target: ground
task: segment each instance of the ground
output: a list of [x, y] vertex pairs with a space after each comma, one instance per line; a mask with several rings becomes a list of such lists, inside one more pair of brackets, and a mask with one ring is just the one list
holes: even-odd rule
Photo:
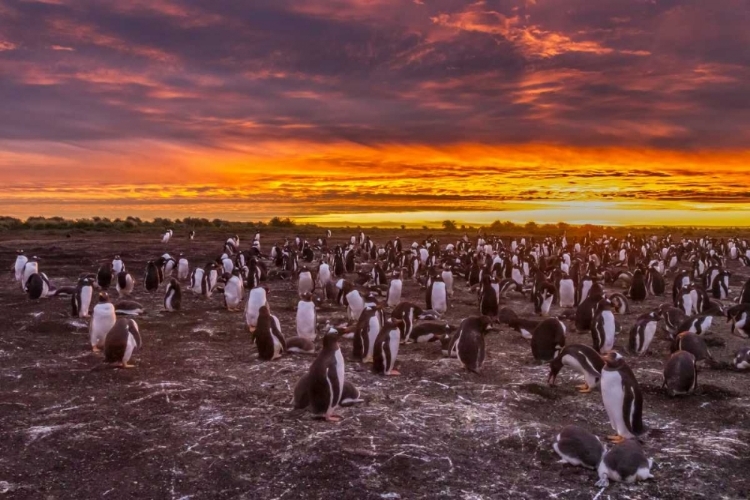
[[[350, 341], [343, 341], [347, 378], [360, 388], [366, 403], [340, 411], [344, 421], [336, 424], [313, 420], [309, 413], [291, 411], [292, 388], [313, 360], [310, 356], [290, 355], [273, 362], [259, 362], [241, 313], [223, 311], [220, 295], [207, 300], [185, 291], [182, 312], [168, 313], [163, 310], [163, 286], [156, 294], [145, 293], [140, 280], [147, 260], [165, 252], [184, 252], [194, 266], [217, 256], [227, 235], [219, 231], [202, 234], [191, 244], [179, 233], [168, 245], [161, 245], [157, 234], [25, 232], [0, 234], [0, 263], [10, 269], [18, 247], [42, 258], [40, 267], [56, 285], [72, 284], [81, 272], [92, 272], [118, 252], [139, 281], [134, 297], [148, 307], [147, 314], [138, 318], [144, 345], [134, 358], [137, 369], [99, 369], [103, 359], [90, 351], [86, 321], [71, 317], [68, 298], [27, 299], [8, 272], [0, 281], [0, 492], [4, 498], [169, 498], [173, 499], [416, 498], [747, 498], [750, 494], [747, 468], [750, 457], [750, 373], [702, 369], [696, 395], [669, 399], [659, 387], [669, 344], [662, 332], [654, 342], [648, 355], [628, 358], [645, 394], [644, 422], [654, 430], [645, 438], [645, 452], [656, 461], [653, 480], [635, 485], [614, 484], [601, 492], [594, 472], [557, 463], [550, 441], [565, 424], [578, 423], [603, 438], [611, 432], [599, 391], [580, 395], [573, 387], [582, 382], [569, 370], [563, 370], [555, 388], [547, 386], [548, 367], [533, 362], [528, 342], [506, 327], [488, 337], [488, 357], [481, 375], [466, 373], [456, 360], [442, 359], [438, 343], [404, 346], [399, 354], [401, 377], [381, 377], [349, 359]], [[270, 281], [269, 301], [287, 336], [295, 331], [296, 282]], [[727, 363], [744, 341], [730, 335], [724, 319], [716, 318], [710, 334], [714, 358]], [[446, 319], [454, 324], [478, 311], [476, 298], [460, 279]], [[653, 297], [619, 320], [624, 327], [616, 346], [622, 350], [635, 317], [665, 300]], [[737, 293], [750, 273], [732, 262], [732, 288]], [[424, 293], [416, 282], [406, 282], [405, 298], [423, 305]], [[343, 320], [344, 309], [325, 306], [319, 312], [320, 319]], [[530, 318], [531, 305], [519, 298], [506, 303]], [[590, 335], [570, 332], [568, 343], [591, 343]], [[270, 233], [263, 236], [264, 249], [284, 234]], [[373, 239], [381, 244], [394, 235], [380, 229]], [[341, 241], [351, 233], [337, 230], [332, 240]], [[245, 249], [252, 234], [243, 235]]]

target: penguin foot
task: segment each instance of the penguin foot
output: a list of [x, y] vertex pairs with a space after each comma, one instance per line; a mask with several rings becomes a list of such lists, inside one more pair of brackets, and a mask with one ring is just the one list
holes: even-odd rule
[[623, 443], [626, 439], [622, 436], [618, 435], [613, 435], [611, 436], [607, 436], [607, 439], [615, 444]]
[[400, 376], [401, 374], [399, 371], [395, 370], [391, 370], [390, 372], [386, 373], [386, 375], [391, 376]]
[[330, 415], [325, 415], [325, 421], [330, 422], [338, 422], [342, 420], [342, 417], [337, 415], [332, 415], [334, 414]]
[[135, 368], [135, 365], [131, 364], [124, 363], [120, 363], [119, 367], [126, 369], [130, 369]]
[[608, 478], [605, 477], [601, 479], [596, 483], [596, 486], [602, 488], [606, 488], [609, 486], [609, 482]]
[[588, 393], [592, 392], [592, 388], [587, 385], [588, 384], [584, 384], [582, 385], [576, 386], [576, 390], [577, 389], [579, 393]]
[[96, 346], [92, 346], [92, 352], [97, 353], [101, 352], [101, 349]]

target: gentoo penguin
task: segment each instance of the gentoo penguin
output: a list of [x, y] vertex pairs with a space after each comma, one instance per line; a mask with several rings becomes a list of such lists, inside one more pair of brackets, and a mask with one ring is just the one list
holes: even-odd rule
[[621, 293], [616, 292], [614, 293], [608, 294], [607, 298], [610, 300], [614, 313], [621, 315], [630, 314], [630, 309], [629, 302], [625, 295]]
[[162, 235], [162, 242], [163, 244], [167, 244], [171, 238], [173, 234], [173, 230], [169, 229]]
[[178, 263], [178, 280], [187, 280], [190, 274], [189, 267], [189, 262], [184, 256], [180, 256]]
[[225, 307], [230, 311], [239, 311], [241, 307], [242, 301], [244, 298], [244, 283], [237, 269], [233, 274], [226, 276], [226, 281], [223, 293]]
[[611, 350], [614, 346], [616, 330], [615, 318], [612, 312], [612, 303], [607, 299], [601, 299], [597, 305], [595, 314], [592, 322], [591, 331], [594, 349], [601, 353], [605, 353]]
[[426, 303], [428, 310], [432, 310], [441, 315], [442, 315], [448, 310], [448, 302], [446, 285], [441, 275], [438, 275], [433, 277], [432, 281], [427, 290]]
[[391, 314], [392, 319], [397, 320], [397, 324], [401, 332], [401, 339], [402, 343], [408, 343], [414, 341], [411, 336], [414, 326], [414, 322], [423, 312], [421, 308], [410, 302], [402, 302], [395, 307]]
[[339, 333], [327, 333], [323, 338], [323, 347], [309, 369], [306, 382], [307, 394], [307, 399], [314, 415], [327, 421], [336, 422], [342, 418], [334, 414], [335, 409], [341, 404], [345, 383], [344, 359], [338, 342], [339, 338]]
[[119, 300], [115, 305], [115, 310], [116, 314], [121, 315], [137, 316], [144, 313], [145, 309], [141, 304], [135, 301], [127, 300]]
[[365, 307], [365, 303], [359, 291], [355, 289], [353, 289], [344, 296], [345, 303], [347, 304], [347, 314], [350, 321], [357, 322], [361, 314]]
[[590, 432], [576, 425], [567, 425], [555, 438], [553, 444], [553, 449], [562, 459], [559, 463], [567, 463], [574, 466], [580, 466], [591, 469], [596, 469], [598, 466], [604, 453], [604, 447], [597, 437]]
[[17, 282], [21, 282], [23, 277], [23, 273], [26, 265], [29, 259], [25, 256], [23, 250], [17, 250], [17, 256], [14, 267], [15, 275], [15, 279]]
[[71, 300], [73, 312], [73, 316], [77, 316], [80, 318], [85, 318], [89, 317], [89, 311], [91, 306], [93, 295], [93, 286], [92, 281], [88, 278], [84, 278], [79, 281], [76, 289], [76, 293], [72, 296]]
[[154, 261], [149, 261], [147, 265], [146, 273], [144, 281], [145, 289], [150, 292], [156, 291], [160, 285], [161, 279], [161, 271]]
[[647, 287], [650, 294], [656, 296], [663, 296], [665, 292], [665, 282], [664, 278], [662, 274], [659, 270], [654, 267], [650, 267], [647, 271], [646, 282], [647, 280]]
[[307, 291], [302, 297], [298, 303], [296, 317], [296, 326], [297, 336], [311, 341], [315, 340], [317, 333], [317, 316], [315, 304], [312, 300], [312, 294]]
[[190, 230], [189, 235], [189, 241], [193, 241], [194, 240], [196, 235], [196, 231], [194, 230]]
[[482, 279], [479, 291], [479, 310], [480, 314], [492, 317], [496, 317], [498, 314], [499, 299], [498, 292], [499, 285], [493, 282], [489, 273], [484, 273]]
[[660, 319], [657, 311], [653, 311], [640, 316], [630, 330], [628, 347], [631, 352], [641, 356], [646, 353], [653, 339], [656, 332], [659, 320]]
[[164, 303], [164, 307], [167, 311], [171, 312], [178, 311], [181, 306], [181, 287], [178, 281], [174, 278], [172, 278], [167, 286], [165, 294]]
[[245, 317], [250, 333], [254, 332], [257, 327], [260, 307], [268, 306], [266, 290], [262, 286], [251, 289], [248, 295], [248, 299], [245, 311]]
[[121, 271], [117, 276], [116, 289], [120, 297], [127, 296], [131, 294], [134, 288], [135, 283], [131, 275], [126, 271]]
[[693, 313], [693, 300], [691, 292], [693, 287], [690, 285], [683, 285], [680, 289], [677, 296], [677, 307], [683, 310], [688, 317]]
[[539, 286], [534, 295], [535, 312], [545, 317], [549, 315], [550, 308], [554, 300], [556, 290], [553, 284], [546, 282]]
[[544, 320], [533, 330], [531, 338], [531, 348], [534, 359], [541, 362], [551, 362], [565, 345], [565, 338], [566, 328], [563, 322], [557, 318], [553, 317]]
[[50, 293], [51, 290], [49, 280], [45, 273], [36, 273], [31, 275], [28, 279], [25, 287], [25, 291], [30, 299], [35, 300], [42, 298], [46, 298]]
[[697, 375], [696, 360], [693, 354], [681, 350], [673, 353], [666, 363], [664, 370], [664, 379], [662, 387], [666, 389], [667, 392], [670, 396], [683, 395], [693, 393], [697, 385]]
[[579, 392], [586, 393], [591, 392], [599, 383], [604, 362], [598, 352], [588, 346], [580, 344], [573, 344], [563, 347], [550, 364], [550, 374], [548, 378], [548, 383], [551, 387], [555, 385], [556, 377], [564, 366], [569, 366], [583, 376], [585, 384], [576, 387]]
[[610, 351], [603, 359], [605, 364], [602, 370], [601, 385], [602, 400], [608, 415], [612, 428], [616, 431], [616, 435], [608, 437], [612, 441], [619, 442], [639, 436], [645, 432], [642, 419], [643, 401], [642, 393], [634, 374], [621, 355], [615, 351]]
[[403, 290], [403, 284], [400, 273], [396, 271], [390, 281], [386, 301], [387, 307], [393, 308], [397, 306], [401, 300], [402, 288]]
[[593, 278], [587, 275], [582, 277], [578, 287], [576, 289], [576, 300], [575, 305], [578, 306], [587, 298], [590, 291], [594, 283]]
[[425, 322], [414, 326], [406, 342], [422, 343], [436, 341], [447, 335], [450, 336], [454, 328], [450, 324], [437, 322]]
[[648, 293], [645, 280], [644, 275], [641, 269], [636, 269], [633, 274], [633, 278], [629, 289], [628, 294], [631, 300], [635, 302], [642, 302], [647, 298]]
[[599, 487], [607, 487], [609, 484], [609, 480], [620, 482], [633, 483], [639, 480], [647, 480], [653, 478], [650, 469], [654, 461], [646, 457], [638, 441], [634, 439], [628, 439], [617, 444], [605, 454], [598, 466], [598, 476], [600, 480], [595, 484]]
[[560, 280], [558, 287], [559, 304], [561, 308], [570, 308], [575, 306], [575, 284], [572, 278], [565, 273]]
[[670, 338], [674, 338], [677, 333], [679, 333], [678, 329], [679, 327], [687, 317], [682, 309], [672, 307], [668, 304], [663, 304], [659, 307], [659, 311], [665, 323], [665, 330], [670, 334]]
[[401, 335], [397, 324], [392, 320], [388, 320], [382, 327], [374, 343], [373, 358], [373, 371], [385, 375], [400, 375], [400, 372], [395, 369], [396, 360], [398, 353]]
[[750, 337], [750, 304], [745, 303], [741, 303], [726, 310], [727, 322], [731, 322], [731, 333], [742, 338], [746, 338]]
[[286, 349], [286, 345], [284, 337], [280, 329], [278, 319], [272, 316], [267, 306], [265, 305], [259, 308], [256, 327], [253, 333], [253, 339], [257, 347], [259, 359], [267, 361], [273, 360], [279, 358]]
[[325, 263], [326, 262], [321, 262], [318, 269], [318, 283], [320, 288], [324, 289], [328, 283], [332, 281], [332, 277], [330, 268], [329, 264]]
[[39, 266], [37, 257], [33, 257], [27, 260], [22, 271], [21, 276], [20, 285], [22, 290], [24, 290], [30, 276], [39, 273]]
[[122, 318], [117, 320], [112, 328], [106, 335], [104, 343], [104, 354], [106, 363], [118, 363], [121, 368], [134, 368], [134, 365], [128, 364], [134, 351], [142, 347], [142, 339], [137, 324], [133, 319], [127, 318]]
[[111, 263], [112, 271], [115, 276], [124, 271], [125, 271], [125, 266], [123, 261], [120, 256], [121, 255], [115, 255]]
[[739, 370], [745, 370], [750, 369], [750, 347], [743, 347], [738, 350], [735, 355], [733, 362], [734, 367]]
[[111, 263], [108, 262], [100, 266], [97, 273], [97, 282], [100, 288], [104, 290], [107, 290], [111, 284], [113, 275], [113, 269]]
[[314, 342], [308, 339], [296, 336], [285, 339], [286, 345], [286, 350], [288, 353], [315, 354], [315, 347]]
[[207, 264], [204, 268], [204, 277], [202, 290], [202, 294], [207, 297], [211, 297], [211, 292], [215, 289], [218, 282], [219, 276], [219, 271], [220, 267], [214, 262], [212, 262]]
[[300, 297], [306, 294], [312, 294], [314, 287], [314, 281], [311, 272], [306, 268], [308, 267], [303, 266], [299, 273], [298, 280], [298, 292]]
[[190, 291], [196, 294], [202, 294], [204, 279], [205, 272], [203, 268], [196, 267], [191, 274], [190, 279], [190, 285], [189, 287]]
[[362, 312], [357, 323], [354, 338], [352, 352], [353, 357], [365, 363], [373, 362], [373, 354], [375, 342], [382, 327], [380, 309], [376, 307], [367, 307]]
[[[308, 408], [310, 406], [309, 387], [310, 375], [306, 372], [297, 383], [294, 390], [293, 405], [294, 409], [301, 410]], [[344, 382], [341, 400], [339, 404], [342, 407], [352, 406], [356, 404], [364, 402], [360, 395], [360, 391], [349, 381]]]
[[741, 304], [746, 303], [750, 303], [750, 279], [748, 279], [743, 287], [743, 288], [738, 299], [738, 303]]
[[454, 276], [452, 270], [448, 267], [446, 267], [441, 274], [442, 279], [445, 284], [446, 289], [446, 293], [448, 297], [452, 297], [454, 294]]
[[487, 316], [475, 316], [466, 318], [462, 321], [456, 334], [452, 349], [456, 351], [457, 357], [467, 371], [479, 374], [480, 370], [485, 358], [485, 342], [484, 337], [489, 331], [493, 330], [493, 319]]
[[712, 325], [713, 317], [708, 315], [695, 315], [687, 318], [679, 325], [677, 331], [680, 332], [689, 332], [701, 335], [707, 332]]
[[577, 331], [582, 332], [589, 331], [591, 328], [594, 315], [596, 311], [596, 306], [603, 297], [603, 290], [599, 284], [594, 284], [586, 299], [580, 302], [576, 310], [575, 320], [575, 324]]
[[670, 349], [671, 353], [674, 353], [678, 351], [685, 351], [691, 353], [695, 358], [696, 363], [705, 360], [713, 361], [713, 359], [704, 339], [700, 336], [694, 333], [688, 332], [682, 332], [673, 340]]
[[105, 292], [99, 293], [98, 303], [94, 308], [91, 318], [90, 329], [90, 340], [93, 351], [97, 352], [104, 348], [107, 335], [117, 321], [115, 307], [110, 301], [108, 294]]

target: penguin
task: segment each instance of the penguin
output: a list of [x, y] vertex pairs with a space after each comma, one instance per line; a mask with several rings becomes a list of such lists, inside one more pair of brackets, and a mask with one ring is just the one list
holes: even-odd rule
[[614, 313], [621, 315], [630, 314], [630, 309], [629, 302], [625, 295], [620, 293], [614, 292], [616, 293], [609, 294], [608, 297], [612, 305]]
[[347, 313], [349, 320], [356, 322], [358, 321], [365, 306], [364, 300], [358, 290], [353, 289], [344, 296], [345, 303], [347, 304]]
[[226, 281], [223, 292], [224, 302], [225, 307], [230, 311], [239, 311], [244, 297], [244, 284], [238, 270], [235, 269], [234, 273], [230, 275], [225, 275]]
[[207, 264], [204, 268], [204, 273], [202, 289], [202, 294], [207, 297], [210, 297], [212, 292], [216, 287], [218, 282], [219, 276], [219, 266], [214, 262], [212, 262]]
[[308, 339], [296, 336], [285, 339], [286, 345], [286, 352], [290, 353], [311, 354], [315, 354], [315, 347], [314, 342]]
[[678, 329], [687, 317], [682, 309], [672, 307], [667, 304], [664, 304], [659, 307], [659, 311], [665, 323], [665, 329], [669, 334], [672, 339], [679, 331]]
[[604, 447], [597, 437], [590, 432], [576, 425], [567, 425], [560, 433], [556, 435], [553, 444], [553, 449], [561, 458], [560, 463], [567, 463], [574, 466], [580, 466], [591, 469], [596, 469], [598, 466], [604, 453]]
[[190, 274], [189, 267], [189, 261], [184, 257], [180, 256], [177, 267], [178, 271], [178, 280], [187, 280]]
[[373, 372], [390, 376], [397, 376], [401, 373], [395, 369], [395, 365], [400, 343], [401, 334], [397, 324], [394, 320], [388, 320], [382, 327], [374, 343], [373, 356]]
[[701, 335], [707, 332], [711, 328], [713, 317], [706, 315], [696, 315], [685, 319], [678, 327], [677, 332], [689, 332]]
[[326, 262], [321, 262], [318, 269], [318, 285], [324, 289], [328, 283], [332, 281], [330, 266]]
[[297, 306], [296, 321], [296, 329], [298, 337], [311, 341], [315, 341], [317, 333], [317, 316], [315, 304], [312, 300], [312, 294], [307, 291], [302, 297]]
[[430, 285], [427, 289], [427, 293], [426, 302], [428, 310], [432, 310], [442, 316], [448, 309], [448, 301], [446, 285], [441, 275], [437, 276], [434, 276]]
[[112, 263], [105, 263], [98, 269], [97, 276], [97, 283], [101, 289], [106, 290], [110, 287], [112, 281], [113, 273]]
[[505, 298], [508, 292], [512, 290], [522, 294], [525, 298], [525, 292], [522, 286], [512, 279], [506, 278], [499, 282], [496, 286], [499, 298]]
[[594, 349], [601, 353], [605, 353], [611, 350], [614, 346], [616, 330], [616, 325], [614, 316], [612, 312], [612, 303], [607, 299], [602, 299], [597, 305], [595, 314], [592, 322], [591, 331]]
[[73, 309], [73, 315], [82, 318], [88, 318], [93, 296], [93, 284], [89, 278], [82, 278], [78, 283], [75, 294], [73, 295], [71, 300]]
[[303, 266], [299, 274], [298, 279], [298, 292], [300, 297], [306, 294], [311, 294], [314, 290], [314, 281], [312, 277], [312, 273], [305, 267]]
[[576, 297], [575, 306], [579, 306], [587, 297], [594, 283], [593, 278], [587, 275], [582, 278], [579, 285], [576, 289]]
[[677, 307], [683, 310], [688, 317], [693, 313], [693, 299], [691, 294], [692, 288], [690, 285], [683, 285], [680, 290], [677, 296]]
[[750, 369], [750, 347], [743, 347], [738, 350], [735, 355], [733, 362], [734, 367], [739, 370], [745, 370]]
[[399, 272], [394, 272], [392, 279], [390, 281], [386, 301], [388, 307], [392, 308], [396, 307], [399, 303], [401, 299], [402, 291], [403, 287], [403, 283]]
[[163, 244], [167, 244], [173, 235], [173, 231], [170, 229], [169, 228], [162, 236], [162, 242]]
[[194, 230], [190, 230], [189, 235], [189, 241], [194, 241], [196, 235], [196, 231]]
[[576, 310], [575, 321], [576, 329], [580, 332], [590, 331], [594, 315], [596, 310], [596, 306], [603, 297], [603, 290], [599, 284], [596, 284], [591, 287], [591, 290], [588, 295], [578, 306]]
[[709, 350], [703, 337], [691, 332], [682, 332], [673, 340], [669, 352], [674, 353], [678, 351], [685, 351], [691, 353], [695, 358], [696, 363], [704, 360], [713, 361], [713, 358]]
[[648, 291], [651, 295], [656, 296], [663, 296], [665, 292], [665, 282], [664, 278], [662, 274], [659, 270], [654, 267], [650, 267], [647, 271], [646, 278]]
[[415, 320], [423, 313], [422, 309], [418, 306], [409, 302], [402, 302], [391, 312], [391, 318], [397, 321], [397, 325], [401, 332], [401, 343], [409, 343], [415, 341], [412, 337], [412, 334]]
[[142, 348], [142, 339], [137, 324], [133, 319], [127, 318], [116, 319], [113, 327], [109, 330], [104, 341], [104, 354], [106, 363], [118, 363], [121, 368], [135, 368], [129, 362], [135, 350]]
[[454, 276], [452, 270], [448, 267], [446, 267], [441, 274], [442, 279], [445, 284], [445, 286], [447, 297], [453, 297], [454, 293]]
[[653, 464], [653, 460], [646, 458], [638, 441], [634, 439], [628, 439], [617, 444], [605, 454], [598, 466], [597, 473], [600, 480], [595, 484], [599, 487], [607, 487], [610, 480], [629, 483], [633, 483], [639, 480], [647, 480], [653, 478], [650, 470]]
[[750, 278], [749, 278], [744, 285], [742, 290], [738, 299], [738, 303], [741, 304], [750, 304]]
[[601, 385], [602, 400], [608, 415], [612, 428], [616, 431], [616, 435], [608, 437], [611, 441], [618, 442], [637, 437], [646, 431], [642, 420], [643, 396], [634, 374], [621, 355], [615, 351], [610, 351], [603, 359], [605, 364], [602, 370]]
[[479, 374], [486, 355], [484, 337], [488, 332], [493, 330], [493, 319], [487, 316], [474, 316], [466, 318], [462, 321], [455, 335], [455, 340], [451, 350], [455, 350], [459, 360], [467, 371], [477, 374]]
[[148, 292], [152, 292], [157, 290], [160, 284], [161, 280], [161, 271], [154, 261], [149, 261], [147, 265], [146, 273], [144, 281], [145, 288]]
[[672, 291], [673, 299], [673, 303], [675, 307], [680, 307], [679, 304], [678, 299], [684, 286], [690, 286], [690, 279], [689, 274], [685, 271], [679, 271], [675, 276], [673, 283]]
[[535, 312], [544, 317], [549, 316], [549, 312], [554, 299], [556, 290], [553, 284], [545, 282], [537, 289], [534, 295]]
[[144, 313], [145, 309], [140, 303], [134, 301], [126, 300], [119, 300], [115, 305], [115, 310], [116, 314], [121, 315], [137, 316]]
[[179, 311], [181, 304], [181, 287], [178, 281], [174, 278], [172, 278], [167, 286], [165, 294], [164, 303], [164, 308], [170, 312]]
[[49, 280], [45, 273], [36, 273], [31, 275], [28, 279], [25, 287], [25, 291], [30, 299], [35, 300], [48, 297], [51, 290]]
[[548, 378], [548, 383], [551, 387], [555, 385], [556, 377], [564, 366], [569, 366], [583, 376], [584, 380], [584, 384], [575, 387], [582, 393], [588, 393], [598, 386], [604, 364], [603, 360], [597, 351], [588, 346], [580, 344], [572, 344], [562, 348], [557, 355], [550, 363], [550, 374]]
[[257, 326], [260, 308], [268, 306], [266, 290], [262, 286], [251, 289], [248, 295], [248, 299], [245, 311], [245, 318], [250, 332], [253, 333]]
[[[294, 394], [293, 405], [295, 410], [302, 410], [310, 407], [309, 388], [309, 384], [310, 376], [307, 372], [298, 382], [294, 390]], [[361, 397], [360, 392], [351, 382], [345, 381], [343, 386], [342, 397], [339, 406], [344, 407], [352, 406], [365, 401]]]
[[725, 270], [720, 270], [716, 275], [713, 280], [711, 284], [711, 290], [712, 294], [715, 299], [724, 299], [728, 298], [730, 291], [729, 285], [729, 281], [731, 273]]
[[253, 333], [253, 338], [258, 350], [258, 358], [265, 361], [270, 361], [279, 358], [286, 349], [285, 339], [280, 329], [280, 325], [278, 319], [271, 315], [270, 311], [267, 305], [259, 307], [256, 327]]
[[132, 277], [127, 271], [122, 271], [117, 274], [116, 289], [120, 297], [127, 296], [131, 294], [134, 288], [134, 281]]
[[90, 340], [93, 351], [98, 352], [104, 348], [106, 338], [108, 333], [114, 326], [117, 321], [115, 307], [110, 301], [108, 294], [105, 291], [99, 294], [97, 305], [94, 308], [91, 318], [90, 329]]
[[440, 340], [444, 336], [450, 336], [454, 328], [450, 324], [437, 322], [425, 322], [417, 325], [413, 328], [408, 338], [407, 342], [424, 343]]
[[559, 304], [561, 308], [570, 308], [575, 306], [575, 284], [572, 278], [565, 273], [560, 280], [558, 287]]
[[189, 287], [190, 291], [196, 294], [202, 294], [203, 289], [204, 277], [205, 272], [203, 268], [197, 267], [192, 271], [190, 278], [190, 285]]
[[565, 338], [566, 328], [563, 322], [557, 318], [553, 317], [544, 320], [533, 330], [531, 338], [531, 348], [534, 359], [541, 362], [551, 362], [565, 346]]
[[686, 395], [694, 392], [697, 385], [697, 372], [695, 356], [689, 352], [680, 350], [673, 353], [668, 360], [664, 369], [664, 379], [662, 387], [665, 388], [668, 394], [673, 397], [677, 395]]
[[492, 317], [496, 317], [498, 314], [498, 309], [499, 301], [498, 292], [499, 284], [491, 282], [493, 281], [489, 273], [484, 273], [482, 279], [479, 291], [479, 310], [480, 314]]
[[645, 280], [644, 275], [641, 269], [636, 269], [633, 274], [633, 278], [628, 292], [628, 296], [635, 302], [639, 303], [644, 301], [647, 297], [648, 293]]
[[15, 281], [21, 282], [23, 278], [23, 273], [26, 265], [29, 259], [24, 254], [24, 250], [18, 250], [16, 260], [13, 268], [15, 273]]
[[327, 333], [323, 338], [323, 347], [310, 367], [307, 377], [307, 399], [314, 415], [327, 421], [334, 422], [341, 420], [340, 416], [333, 414], [342, 401], [345, 382], [345, 363], [339, 344], [339, 334]]
[[35, 274], [39, 274], [39, 266], [37, 257], [33, 257], [27, 260], [22, 271], [20, 283], [21, 289], [25, 291], [25, 287], [28, 280], [31, 275]]
[[367, 307], [362, 312], [357, 323], [354, 338], [352, 352], [353, 357], [365, 363], [373, 362], [373, 354], [375, 342], [382, 327], [381, 319], [379, 308], [373, 307]]
[[630, 330], [628, 347], [631, 352], [641, 356], [647, 352], [656, 332], [660, 318], [656, 310], [640, 316]]
[[731, 322], [731, 333], [742, 338], [750, 338], [750, 304], [741, 303], [726, 310], [727, 322]]

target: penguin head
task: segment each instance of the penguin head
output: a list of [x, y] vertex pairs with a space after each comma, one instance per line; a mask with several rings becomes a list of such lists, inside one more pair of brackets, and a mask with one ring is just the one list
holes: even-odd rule
[[100, 292], [99, 295], [98, 299], [99, 303], [105, 303], [109, 302], [109, 295], [105, 292]]
[[606, 365], [611, 368], [619, 368], [625, 364], [624, 357], [616, 351], [612, 350], [601, 356]]
[[305, 292], [300, 297], [302, 301], [308, 302], [312, 300], [312, 294], [309, 292]]

